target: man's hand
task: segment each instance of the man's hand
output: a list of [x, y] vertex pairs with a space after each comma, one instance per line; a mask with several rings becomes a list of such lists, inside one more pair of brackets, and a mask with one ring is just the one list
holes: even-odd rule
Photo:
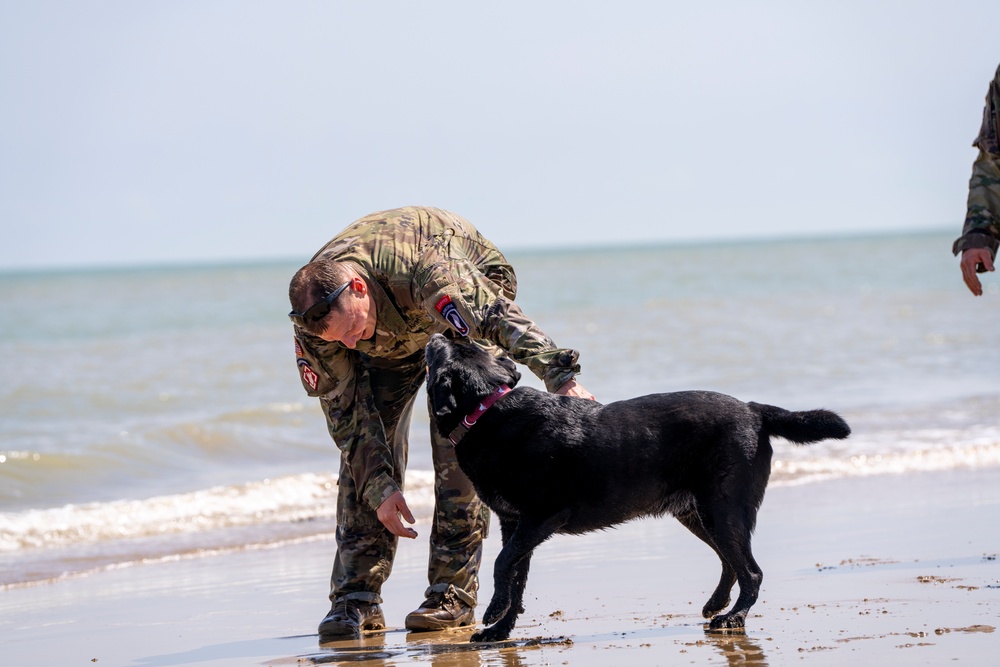
[[387, 498], [377, 509], [377, 516], [379, 520], [391, 533], [400, 537], [417, 538], [417, 532], [411, 528], [404, 526], [400, 518], [405, 519], [408, 523], [413, 524], [415, 520], [401, 492], [397, 491]]
[[597, 400], [594, 396], [581, 385], [572, 379], [562, 385], [555, 393], [559, 395], [577, 397], [592, 400]]
[[963, 251], [960, 264], [964, 282], [975, 296], [979, 296], [983, 294], [982, 286], [976, 272], [976, 264], [981, 263], [987, 271], [994, 271], [994, 267], [989, 249], [983, 248], [971, 248]]

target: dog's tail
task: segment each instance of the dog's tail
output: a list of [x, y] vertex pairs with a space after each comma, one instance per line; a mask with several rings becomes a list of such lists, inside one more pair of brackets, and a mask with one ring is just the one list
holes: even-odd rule
[[798, 444], [806, 444], [828, 439], [844, 439], [850, 435], [851, 429], [844, 419], [835, 413], [827, 410], [790, 411], [774, 406], [750, 402], [749, 406], [761, 416], [764, 432], [769, 435], [776, 435]]

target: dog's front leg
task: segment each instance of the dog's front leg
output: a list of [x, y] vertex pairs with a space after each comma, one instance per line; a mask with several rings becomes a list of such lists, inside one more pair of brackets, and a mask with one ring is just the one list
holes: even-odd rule
[[[530, 552], [526, 557], [522, 559], [514, 571], [512, 586], [511, 606], [517, 610], [517, 615], [524, 612], [521, 602], [531, 556]], [[517, 527], [518, 522], [516, 517], [508, 517], [500, 520], [501, 530], [502, 546], [506, 545], [513, 535]]]
[[494, 624], [473, 635], [472, 640], [476, 642], [500, 641], [509, 637], [516, 623], [517, 618], [524, 612], [523, 598], [530, 562], [531, 556], [529, 552], [518, 564], [515, 568], [510, 602], [506, 611]]
[[484, 624], [492, 626], [473, 635], [471, 640], [476, 642], [504, 640], [509, 636], [521, 611], [521, 606], [531, 555], [534, 549], [565, 525], [569, 517], [569, 510], [565, 510], [542, 520], [524, 516], [520, 517], [515, 528], [506, 541], [494, 564], [494, 594], [483, 618]]

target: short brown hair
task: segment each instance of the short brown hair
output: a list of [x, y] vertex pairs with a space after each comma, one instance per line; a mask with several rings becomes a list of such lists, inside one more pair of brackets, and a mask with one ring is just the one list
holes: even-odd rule
[[[341, 285], [355, 277], [355, 272], [343, 262], [321, 257], [310, 262], [298, 270], [294, 275], [289, 286], [289, 299], [293, 311], [302, 312], [335, 290]], [[304, 324], [304, 328], [311, 333], [318, 335], [326, 329], [325, 318], [321, 320]], [[331, 313], [339, 310], [338, 303], [333, 303]]]

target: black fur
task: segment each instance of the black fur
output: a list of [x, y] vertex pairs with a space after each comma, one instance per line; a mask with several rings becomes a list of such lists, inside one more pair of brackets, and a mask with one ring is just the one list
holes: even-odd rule
[[[522, 387], [510, 392], [489, 409], [456, 445], [457, 460], [482, 499], [499, 518], [503, 545], [494, 567], [494, 595], [482, 619], [488, 627], [472, 636], [472, 641], [496, 641], [508, 638], [520, 613], [532, 550], [555, 533], [584, 533], [641, 517], [671, 514], [717, 553], [722, 563], [722, 577], [702, 612], [714, 630], [743, 627], [747, 613], [757, 598], [763, 574], [751, 554], [751, 536], [769, 477], [772, 453], [770, 434], [802, 444], [850, 435], [850, 427], [836, 414], [823, 410], [792, 412], [772, 406], [743, 402], [726, 395], [702, 390], [649, 395], [606, 405]], [[454, 342], [435, 334], [426, 348], [431, 418], [439, 432], [447, 437], [463, 418], [502, 383], [514, 388], [520, 376], [510, 359], [494, 357], [472, 344]], [[723, 614], [736, 581], [741, 593], [731, 610]]]

